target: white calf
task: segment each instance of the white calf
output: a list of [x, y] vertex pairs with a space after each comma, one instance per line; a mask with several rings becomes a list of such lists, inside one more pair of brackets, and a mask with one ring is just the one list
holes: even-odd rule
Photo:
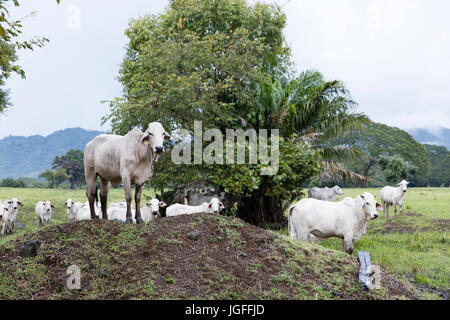
[[6, 233], [7, 226], [9, 219], [11, 213], [13, 209], [12, 201], [10, 200], [3, 201], [5, 202], [0, 201], [0, 236], [4, 236]]
[[80, 202], [75, 202], [71, 199], [70, 198], [65, 202], [65, 206], [67, 207], [67, 216], [69, 221], [74, 221], [77, 219], [77, 215], [79, 210], [83, 204]]
[[155, 219], [156, 219], [160, 207], [165, 207], [166, 203], [162, 201], [159, 201], [156, 197], [149, 202], [146, 202], [144, 207], [141, 208], [141, 212], [142, 218], [145, 222], [149, 222]]
[[205, 202], [200, 205], [196, 206], [192, 206], [179, 204], [174, 204], [170, 206], [166, 209], [166, 216], [168, 217], [181, 215], [185, 214], [204, 213], [219, 213], [220, 210], [224, 208], [223, 204], [216, 198], [212, 198], [209, 203]]
[[12, 210], [10, 214], [9, 215], [8, 220], [6, 223], [6, 234], [11, 234], [13, 233], [15, 228], [18, 211], [18, 207], [20, 206], [23, 207], [23, 205], [19, 200], [18, 198], [13, 198], [11, 199], [12, 205]]
[[393, 187], [387, 186], [381, 189], [380, 194], [381, 201], [383, 205], [383, 211], [386, 218], [389, 218], [389, 206], [394, 206], [394, 211], [396, 215], [397, 211], [397, 204], [400, 208], [400, 213], [404, 212], [403, 211], [403, 204], [405, 195], [407, 190], [407, 186], [410, 182], [403, 180], [397, 184]]
[[41, 225], [49, 223], [51, 219], [52, 214], [52, 210], [55, 206], [48, 200], [44, 201], [38, 201], [36, 204], [35, 209], [35, 213], [39, 220], [39, 224]]

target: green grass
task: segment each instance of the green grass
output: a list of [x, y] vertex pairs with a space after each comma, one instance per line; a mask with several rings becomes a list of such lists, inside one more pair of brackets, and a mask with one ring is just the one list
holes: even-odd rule
[[[369, 221], [367, 232], [355, 245], [353, 255], [357, 255], [357, 250], [369, 252], [373, 263], [381, 266], [388, 271], [400, 274], [419, 283], [425, 283], [432, 286], [450, 288], [450, 254], [449, 249], [450, 237], [448, 224], [439, 225], [435, 219], [450, 219], [450, 188], [408, 188], [405, 198], [403, 211], [417, 213], [421, 216], [394, 216], [393, 208], [390, 209], [389, 222], [388, 224], [381, 210], [379, 219]], [[353, 188], [344, 190], [344, 195], [337, 197], [337, 202], [345, 197], [353, 197], [364, 192], [369, 192], [376, 195], [377, 200], [380, 201], [379, 189], [371, 188], [363, 189]], [[319, 242], [320, 245], [342, 251], [342, 240], [337, 238], [331, 238]], [[400, 230], [387, 230], [393, 226]], [[287, 228], [281, 232], [287, 234]], [[398, 232], [402, 229], [407, 232]]]
[[[62, 223], [68, 222], [67, 215], [67, 210], [64, 204], [69, 197], [74, 201], [79, 201], [83, 203], [87, 200], [84, 189], [71, 190], [63, 189], [49, 189], [27, 188], [0, 188], [0, 200], [5, 200], [17, 197], [25, 206], [19, 207], [19, 211], [17, 219], [18, 222], [25, 224], [26, 229], [16, 229], [15, 233], [6, 237], [0, 238], [0, 245], [4, 244], [19, 235], [26, 233], [34, 232], [41, 229], [38, 223], [38, 219], [35, 213], [35, 203], [41, 200], [50, 200], [54, 205], [54, 207], [51, 221], [49, 225], [56, 225]], [[110, 188], [108, 199], [108, 203], [121, 201], [125, 198], [123, 188]], [[142, 202], [149, 197], [154, 196], [154, 191], [146, 189], [143, 193]]]

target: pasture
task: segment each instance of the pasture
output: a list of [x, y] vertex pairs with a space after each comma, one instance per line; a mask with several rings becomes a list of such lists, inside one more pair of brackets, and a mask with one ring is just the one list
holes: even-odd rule
[[[368, 251], [371, 255], [372, 262], [381, 266], [387, 270], [404, 276], [410, 281], [435, 287], [442, 287], [448, 290], [450, 286], [450, 188], [408, 188], [405, 198], [403, 214], [394, 216], [394, 211], [391, 206], [388, 222], [381, 211], [378, 219], [369, 221], [367, 232], [355, 245], [355, 249], [353, 255], [357, 256], [357, 251]], [[375, 188], [362, 189], [358, 188], [343, 189], [344, 195], [338, 196], [335, 201], [341, 200], [345, 197], [353, 197], [365, 191], [369, 192], [377, 196], [377, 200], [380, 201], [379, 189]], [[338, 250], [342, 249], [342, 240], [335, 238], [319, 241], [320, 245]], [[287, 229], [282, 232], [288, 234]]]
[[[389, 222], [381, 213], [379, 218], [369, 222], [367, 233], [356, 243], [353, 255], [356, 261], [357, 250], [369, 251], [373, 263], [379, 265], [388, 272], [397, 274], [401, 280], [431, 287], [440, 287], [441, 292], [448, 292], [450, 281], [450, 255], [449, 250], [450, 235], [449, 231], [450, 213], [449, 207], [450, 201], [450, 188], [409, 188], [406, 195], [403, 214], [395, 216], [391, 207]], [[28, 188], [24, 189], [2, 188], [0, 192], [0, 199], [8, 199], [16, 196], [24, 203], [24, 207], [19, 209], [18, 222], [24, 224], [14, 234], [0, 239], [0, 245], [10, 246], [18, 237], [44, 230], [54, 230], [55, 225], [68, 222], [64, 203], [67, 198], [71, 198], [75, 201], [86, 201], [85, 190], [32, 189]], [[55, 206], [50, 226], [39, 227], [34, 211], [36, 201], [50, 199]], [[320, 241], [318, 246], [341, 251], [341, 240], [333, 238], [324, 241]], [[123, 189], [119, 188], [115, 189], [111, 188], [109, 195], [109, 201], [121, 201], [124, 197]], [[344, 189], [344, 195], [337, 198], [338, 202], [345, 196], [353, 197], [363, 192], [362, 189]], [[143, 201], [149, 199], [154, 194], [152, 189], [145, 189], [143, 195]], [[287, 229], [272, 232], [287, 240]], [[425, 291], [420, 298], [438, 298], [438, 296]], [[376, 195], [379, 201], [379, 189], [364, 189]], [[224, 221], [218, 221], [222, 224], [228, 222]]]

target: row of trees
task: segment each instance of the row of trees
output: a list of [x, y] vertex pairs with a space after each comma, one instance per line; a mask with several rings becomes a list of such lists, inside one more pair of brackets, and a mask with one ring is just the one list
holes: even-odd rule
[[48, 183], [48, 188], [54, 188], [56, 187], [65, 181], [69, 180], [70, 188], [74, 190], [77, 186], [82, 187], [85, 183], [84, 169], [83, 154], [83, 150], [70, 150], [64, 155], [60, 156], [56, 156], [52, 163], [52, 169], [48, 169], [40, 173], [38, 177], [45, 179]]

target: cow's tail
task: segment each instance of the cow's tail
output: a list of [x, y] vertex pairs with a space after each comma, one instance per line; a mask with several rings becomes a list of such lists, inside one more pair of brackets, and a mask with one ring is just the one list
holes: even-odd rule
[[290, 236], [292, 239], [291, 233], [291, 229], [294, 227], [290, 224], [292, 224], [292, 217], [293, 211], [295, 207], [295, 205], [294, 205], [290, 207], [288, 211], [288, 226], [289, 238]]

